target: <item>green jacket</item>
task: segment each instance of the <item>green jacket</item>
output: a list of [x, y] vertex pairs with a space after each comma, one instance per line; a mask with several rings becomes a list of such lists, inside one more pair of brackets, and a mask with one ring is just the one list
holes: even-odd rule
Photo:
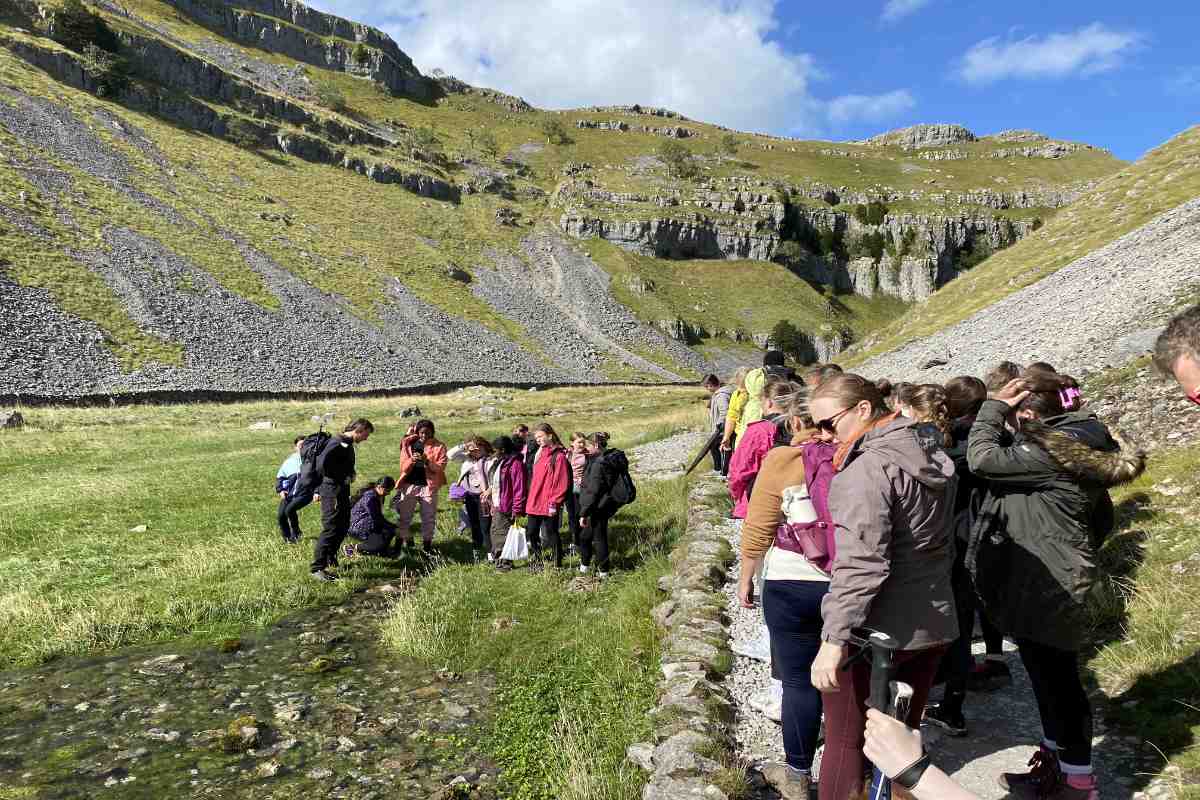
[[974, 476], [987, 482], [988, 489], [972, 531], [967, 560], [979, 595], [990, 618], [1007, 634], [1068, 651], [1079, 651], [1087, 636], [1086, 597], [1098, 578], [1094, 552], [1113, 527], [1113, 508], [1107, 489], [1134, 479], [1145, 469], [1145, 454], [1123, 448], [1094, 415], [1078, 412], [1024, 424], [1014, 439], [1004, 426], [1010, 408], [1002, 401], [986, 401], [969, 433], [967, 461]]

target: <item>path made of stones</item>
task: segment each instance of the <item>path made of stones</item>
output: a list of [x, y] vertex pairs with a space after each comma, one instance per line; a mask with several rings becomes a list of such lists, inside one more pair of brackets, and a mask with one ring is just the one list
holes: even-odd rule
[[[996, 784], [1000, 772], [1022, 770], [1042, 735], [1037, 709], [1028, 677], [1011, 642], [1006, 642], [1006, 659], [1015, 679], [1012, 686], [990, 694], [970, 694], [965, 711], [970, 734], [964, 738], [945, 737], [936, 729], [925, 728], [925, 740], [937, 764], [983, 800], [998, 800], [1009, 796]], [[749, 697], [768, 684], [771, 672], [767, 663], [736, 655], [734, 667], [724, 683], [736, 702], [735, 735], [739, 757], [752, 767], [751, 779], [760, 800], [779, 797], [777, 793], [766, 785], [756, 768], [766, 761], [783, 761], [782, 728], [749, 707]], [[1095, 759], [1103, 800], [1127, 800], [1138, 797], [1132, 787], [1138, 783], [1135, 751], [1141, 742], [1135, 737], [1108, 736], [1103, 720], [1096, 715]], [[762, 618], [761, 608], [743, 609], [735, 594], [740, 573], [740, 523], [731, 519], [726, 527], [729, 540], [738, 557], [731, 568], [724, 591], [727, 596], [733, 643], [750, 642], [758, 637]], [[982, 653], [982, 642], [976, 642], [976, 653]], [[940, 695], [940, 689], [934, 689], [934, 700]], [[819, 752], [815, 771], [819, 775]], [[1150, 789], [1147, 796], [1158, 797]]]

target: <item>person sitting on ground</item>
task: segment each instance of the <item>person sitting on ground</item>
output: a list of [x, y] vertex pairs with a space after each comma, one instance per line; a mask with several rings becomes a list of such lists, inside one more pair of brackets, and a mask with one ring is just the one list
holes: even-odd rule
[[979, 796], [958, 785], [945, 772], [933, 765], [925, 753], [920, 732], [878, 710], [867, 709], [863, 751], [868, 760], [915, 800], [983, 800]]
[[1162, 375], [1174, 378], [1190, 402], [1200, 406], [1200, 304], [1175, 316], [1155, 341], [1154, 364]]
[[391, 504], [397, 516], [401, 547], [411, 547], [413, 543], [410, 527], [414, 511], [419, 507], [423, 551], [427, 554], [431, 552], [434, 538], [439, 489], [446, 484], [445, 469], [448, 459], [446, 446], [435, 438], [435, 426], [431, 420], [421, 419], [409, 429], [401, 444], [398, 488]]
[[277, 521], [284, 543], [298, 543], [302, 537], [298, 519], [298, 511], [312, 501], [312, 494], [303, 490], [300, 485], [301, 459], [300, 449], [305, 437], [296, 436], [293, 443], [293, 451], [281, 465], [276, 476], [276, 492], [280, 499], [277, 512]]
[[725, 464], [727, 465], [732, 451], [736, 445], [737, 437], [736, 431], [740, 423], [741, 417], [748, 399], [748, 392], [746, 388], [746, 379], [750, 371], [748, 368], [741, 368], [735, 374], [733, 382], [734, 388], [727, 411], [720, 449], [724, 454]]
[[[786, 800], [808, 800], [813, 760], [818, 741], [822, 709], [821, 696], [811, 682], [811, 666], [821, 644], [821, 604], [829, 586], [829, 570], [835, 549], [832, 531], [812, 524], [824, 522], [826, 493], [833, 476], [834, 445], [815, 440], [805, 387], [785, 383], [794, 390], [789, 394], [776, 397], [772, 404], [779, 409], [792, 446], [774, 448], [765, 456], [749, 505], [741, 541], [741, 563], [738, 593], [743, 608], [754, 607], [754, 574], [762, 567], [762, 606], [770, 636], [773, 667], [777, 671], [784, 691], [781, 714], [786, 762], [764, 765], [763, 774]], [[820, 548], [807, 547], [800, 537], [816, 536], [826, 555], [818, 555]], [[779, 531], [802, 530], [805, 525], [809, 530], [779, 537]]]
[[1011, 674], [1003, 655], [1003, 639], [1000, 632], [983, 613], [979, 613], [987, 651], [986, 662], [975, 672], [971, 652], [976, 613], [980, 611], [972, 579], [966, 564], [968, 537], [987, 484], [972, 474], [967, 466], [967, 442], [971, 427], [987, 394], [984, 383], [974, 376], [961, 376], [948, 381], [944, 388], [946, 416], [950, 419], [951, 443], [947, 451], [954, 462], [958, 481], [955, 499], [955, 558], [951, 577], [957, 612], [959, 636], [951, 646], [941, 665], [945, 688], [941, 702], [928, 705], [924, 719], [955, 736], [966, 736], [967, 730], [963, 709], [968, 688], [994, 689], [1012, 682]]
[[481, 436], [471, 436], [465, 443], [460, 454], [452, 450], [449, 459], [459, 458], [464, 462], [456, 485], [463, 491], [463, 503], [472, 537], [473, 554], [476, 561], [483, 559], [490, 546], [490, 528], [491, 524], [490, 507], [485, 505], [488, 483], [488, 473], [493, 455], [492, 445]]
[[321, 481], [316, 491], [321, 507], [322, 531], [314, 546], [314, 559], [310, 566], [310, 574], [314, 579], [324, 582], [337, 581], [337, 576], [328, 570], [337, 567], [339, 549], [349, 530], [350, 518], [350, 486], [355, 476], [355, 445], [365, 442], [374, 431], [372, 423], [363, 417], [348, 424], [342, 434], [331, 438], [317, 458], [315, 465]]
[[[360, 487], [351, 498], [351, 509], [349, 535], [362, 543], [355, 548], [358, 554], [386, 557], [394, 556], [392, 541], [398, 527], [385, 518], [384, 511], [384, 500], [395, 489], [396, 481], [390, 476], [384, 476]], [[348, 550], [347, 555], [354, 554]]]
[[1097, 577], [1096, 549], [1115, 524], [1108, 488], [1135, 479], [1145, 468], [1145, 455], [1123, 448], [1095, 416], [1081, 412], [1067, 413], [1063, 407], [1064, 376], [1036, 371], [1011, 383], [983, 404], [969, 435], [968, 460], [970, 471], [989, 485], [973, 531], [969, 560], [978, 593], [987, 613], [1016, 641], [1037, 701], [1045, 737], [1028, 773], [1007, 773], [1000, 778], [1001, 785], [1012, 793], [1056, 800], [1098, 800], [1098, 788], [1092, 766], [1092, 716], [1088, 695], [1081, 682], [1079, 654], [1089, 628], [1086, 598]]
[[702, 385], [710, 395], [708, 406], [709, 415], [710, 435], [718, 437], [710, 449], [710, 453], [713, 464], [713, 471], [728, 476], [728, 461], [720, 444], [723, 438], [726, 420], [731, 400], [736, 387], [732, 385], [722, 385], [718, 377], [714, 374], [709, 374], [704, 379]]
[[561, 523], [561, 510], [571, 486], [570, 469], [566, 451], [553, 427], [543, 422], [534, 427], [534, 437], [538, 446], [533, 467], [526, 504], [527, 534], [532, 557], [529, 567], [531, 572], [539, 572], [543, 569], [542, 552], [544, 544], [549, 544], [553, 547], [555, 567], [562, 568], [563, 551], [560, 533]]
[[843, 374], [843, 370], [839, 365], [832, 363], [824, 364], [816, 363], [809, 366], [801, 375], [803, 384], [807, 387], [810, 392], [819, 386], [822, 382], [838, 375]]
[[999, 391], [1011, 381], [1021, 377], [1024, 369], [1021, 365], [1008, 361], [1002, 361], [983, 378], [987, 391], [990, 393]]
[[512, 569], [512, 562], [500, 559], [509, 530], [525, 512], [527, 483], [524, 462], [517, 445], [511, 437], [501, 436], [493, 441], [494, 457], [491, 463], [489, 478], [490, 506], [492, 515], [491, 532], [491, 542], [492, 556], [498, 570], [507, 571]]
[[840, 667], [849, 655], [851, 630], [863, 626], [889, 634], [898, 642], [896, 678], [914, 689], [907, 722], [918, 725], [941, 657], [958, 635], [950, 577], [954, 557], [953, 522], [956, 480], [950, 456], [918, 433], [918, 424], [888, 411], [874, 383], [854, 374], [845, 374], [824, 383], [809, 398], [815, 427], [833, 433], [839, 443], [833, 466], [838, 470], [829, 492], [829, 513], [836, 527], [836, 553], [829, 590], [822, 603], [822, 644], [811, 669], [814, 687], [823, 692], [827, 736], [819, 785], [821, 800], [857, 799], [863, 788], [862, 753], [866, 704], [870, 691], [870, 661], [856, 660], [847, 672]]
[[773, 378], [764, 388], [764, 396], [761, 402], [764, 414], [763, 418], [748, 426], [731, 459], [729, 486], [730, 494], [735, 503], [732, 514], [735, 519], [744, 519], [757, 475], [765, 457], [772, 448], [787, 444], [791, 437], [780, 407], [777, 402], [780, 398], [792, 395], [801, 388], [799, 384]]
[[597, 577], [606, 578], [610, 568], [609, 535], [608, 530], [609, 522], [620, 506], [612, 499], [612, 491], [621, 475], [628, 472], [629, 466], [625, 453], [617, 449], [608, 449], [609, 433], [595, 431], [587, 440], [587, 460], [579, 500], [581, 532], [580, 552], [581, 558], [580, 572], [586, 574], [590, 570], [594, 553]]

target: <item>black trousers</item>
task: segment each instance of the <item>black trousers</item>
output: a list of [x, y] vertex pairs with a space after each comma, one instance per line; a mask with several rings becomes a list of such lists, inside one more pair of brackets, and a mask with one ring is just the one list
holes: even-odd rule
[[[725, 453], [720, 449], [721, 441], [719, 437], [710, 447], [709, 451], [713, 464], [713, 470], [727, 475], [728, 469], [727, 463], [729, 454]], [[722, 421], [713, 432], [723, 434], [725, 425]]]
[[297, 542], [301, 537], [301, 532], [298, 520], [298, 512], [303, 508], [311, 503], [313, 499], [313, 495], [309, 493], [304, 493], [298, 495], [282, 498], [278, 506], [277, 519], [281, 534], [285, 542]]
[[546, 516], [527, 514], [526, 534], [533, 559], [541, 561], [543, 546], [548, 543], [552, 545], [556, 566], [561, 567], [563, 562], [563, 548], [560, 534], [561, 520], [561, 508], [554, 515]]
[[580, 521], [580, 516], [579, 493], [573, 488], [567, 492], [565, 499], [565, 504], [567, 515], [568, 528], [572, 542], [578, 550], [582, 547], [581, 537], [584, 535], [581, 530]]
[[317, 493], [320, 497], [322, 530], [314, 548], [314, 558], [310, 568], [314, 573], [330, 567], [336, 567], [338, 549], [347, 535], [350, 519], [350, 490], [348, 486], [322, 483]]
[[1017, 637], [1016, 642], [1033, 688], [1046, 738], [1057, 743], [1059, 759], [1062, 763], [1074, 766], [1087, 766], [1091, 764], [1093, 721], [1090, 703], [1080, 677], [1078, 653], [1059, 649]]
[[966, 543], [956, 539], [956, 557], [952, 571], [952, 587], [954, 594], [960, 635], [947, 652], [943, 666], [945, 681], [945, 702], [959, 711], [967, 690], [969, 674], [974, 662], [971, 653], [976, 614], [978, 614], [984, 636], [988, 654], [998, 655], [1003, 653], [1003, 635], [988, 619], [975, 591], [972, 577], [965, 563]]
[[482, 514], [481, 499], [479, 495], [467, 492], [464, 499], [464, 506], [467, 513], [472, 537], [473, 550], [483, 550], [487, 548], [490, 541], [490, 536], [492, 519], [490, 515]]
[[581, 561], [584, 566], [591, 566], [594, 553], [597, 571], [607, 572], [610, 568], [610, 560], [608, 526], [611, 515], [602, 515], [598, 514], [588, 519], [589, 524], [588, 528], [581, 528], [580, 539], [580, 549]]

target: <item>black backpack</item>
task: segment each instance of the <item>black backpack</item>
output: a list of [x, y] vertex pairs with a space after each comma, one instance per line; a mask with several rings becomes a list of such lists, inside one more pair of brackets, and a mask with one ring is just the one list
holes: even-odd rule
[[636, 487], [628, 470], [628, 462], [622, 451], [615, 451], [619, 458], [606, 454], [610, 463], [619, 470], [609, 491], [608, 496], [615, 508], [633, 503], [636, 499]]
[[304, 437], [300, 447], [301, 467], [297, 483], [299, 490], [308, 491], [314, 490], [324, 477], [318, 467], [318, 459], [333, 437], [332, 433], [322, 430]]

